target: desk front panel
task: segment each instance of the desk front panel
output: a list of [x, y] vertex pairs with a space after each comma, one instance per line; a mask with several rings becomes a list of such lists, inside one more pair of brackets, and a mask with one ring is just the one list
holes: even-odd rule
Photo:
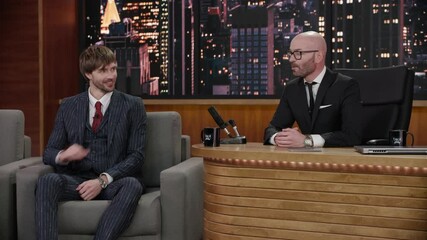
[[[383, 164], [390, 156], [371, 157], [354, 153], [352, 149], [327, 149], [319, 153], [292, 153], [271, 147], [252, 143], [245, 146], [230, 146], [206, 149], [198, 145], [193, 146], [193, 154], [203, 156], [205, 160], [205, 239], [347, 239], [427, 239], [427, 156], [392, 156], [393, 162], [397, 162], [401, 165], [387, 165]], [[366, 157], [371, 160], [369, 165], [361, 158]], [[231, 158], [222, 156], [228, 151]], [[285, 160], [281, 161], [278, 155], [282, 155]], [[297, 161], [290, 161], [294, 155]], [[330, 157], [333, 163], [327, 163]], [[342, 160], [337, 159], [341, 154]]]

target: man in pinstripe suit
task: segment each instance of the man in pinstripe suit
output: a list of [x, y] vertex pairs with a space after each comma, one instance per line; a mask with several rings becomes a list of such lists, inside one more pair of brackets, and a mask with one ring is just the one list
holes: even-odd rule
[[50, 173], [39, 178], [36, 191], [36, 211], [37, 239], [44, 240], [58, 239], [58, 227], [57, 218], [58, 202], [69, 200], [82, 200], [89, 201], [94, 199], [111, 200], [110, 204], [99, 222], [95, 238], [100, 240], [117, 239], [120, 235], [130, 224], [140, 198], [144, 189], [141, 179], [140, 171], [144, 158], [144, 149], [146, 122], [146, 113], [142, 100], [115, 90], [115, 84], [117, 76], [115, 54], [105, 46], [91, 46], [80, 55], [80, 71], [88, 81], [89, 85], [88, 91], [63, 100], [57, 114], [54, 127], [43, 155], [43, 162], [54, 167], [56, 173]]

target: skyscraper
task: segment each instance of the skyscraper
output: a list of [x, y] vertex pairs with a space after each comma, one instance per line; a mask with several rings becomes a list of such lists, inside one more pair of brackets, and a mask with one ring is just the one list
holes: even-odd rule
[[273, 59], [274, 43], [273, 39], [274, 33], [274, 29], [273, 8], [265, 6], [255, 6], [241, 5], [231, 10], [231, 73], [230, 95], [274, 95], [274, 84], [273, 80], [274, 66]]
[[343, 67], [360, 68], [372, 68], [396, 65], [403, 63], [402, 39], [403, 19], [403, 0], [398, 0], [382, 1], [378, 0], [360, 1], [340, 1], [326, 1], [321, 4], [320, 11], [320, 18], [325, 19], [325, 22], [331, 22], [332, 25], [326, 28], [331, 32], [325, 32], [325, 36], [331, 43], [330, 48], [333, 68]]
[[169, 0], [160, 0], [160, 9], [159, 32], [159, 59], [160, 63], [159, 90], [159, 95], [169, 95], [168, 83], [169, 75], [168, 71], [169, 57], [168, 53], [169, 51], [169, 20], [170, 16], [169, 11]]
[[218, 7], [208, 7], [208, 16], [205, 24], [202, 30], [201, 42], [200, 73], [198, 88], [199, 94], [208, 95], [230, 95], [229, 65], [230, 55], [230, 33], [229, 29], [225, 28], [225, 25], [221, 19], [220, 8]]
[[101, 34], [109, 34], [109, 27], [111, 23], [119, 23], [121, 20], [115, 3], [114, 0], [108, 0], [107, 4], [106, 5], [104, 13], [101, 20], [102, 21], [101, 26]]
[[168, 81], [169, 85], [169, 90], [170, 95], [179, 96], [190, 95], [194, 95], [194, 67], [195, 35], [194, 31], [195, 25], [195, 16], [192, 1], [186, 0], [173, 0], [169, 6], [169, 31], [170, 35], [169, 36], [169, 77]]

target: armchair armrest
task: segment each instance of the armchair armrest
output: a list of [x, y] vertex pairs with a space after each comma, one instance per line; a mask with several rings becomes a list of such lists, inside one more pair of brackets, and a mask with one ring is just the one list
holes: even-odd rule
[[160, 179], [160, 191], [162, 211], [162, 239], [187, 240], [202, 240], [203, 232], [203, 159], [198, 157], [194, 157], [161, 172]]
[[16, 197], [15, 193], [16, 187], [16, 172], [20, 169], [33, 165], [38, 164], [42, 162], [41, 158], [30, 158], [16, 161], [0, 166], [0, 214], [0, 234], [0, 239], [16, 239], [16, 231], [13, 229], [16, 229]]
[[16, 176], [16, 180], [17, 212], [17, 219], [18, 239], [24, 239], [28, 240], [35, 239], [36, 234], [35, 225], [35, 199], [35, 190], [37, 181], [39, 177], [47, 173], [53, 172], [54, 170], [51, 166], [45, 165], [42, 163], [40, 164], [24, 168], [17, 171]]
[[23, 158], [30, 158], [31, 156], [31, 152], [32, 148], [31, 150], [32, 145], [31, 138], [29, 136], [25, 135], [24, 136], [24, 153]]
[[191, 156], [191, 148], [190, 136], [186, 135], [181, 135], [181, 161], [185, 161], [185, 160], [190, 158]]

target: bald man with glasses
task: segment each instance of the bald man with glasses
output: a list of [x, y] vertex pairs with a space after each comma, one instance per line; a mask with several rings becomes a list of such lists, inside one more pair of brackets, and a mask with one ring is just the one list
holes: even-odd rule
[[291, 42], [290, 49], [287, 54], [291, 67], [293, 75], [297, 77], [286, 84], [278, 106], [272, 119], [264, 134], [264, 144], [288, 148], [303, 147], [347, 147], [361, 144], [361, 103], [359, 85], [355, 80], [347, 76], [332, 71], [325, 66], [325, 60], [327, 49], [325, 40], [319, 33], [311, 31], [298, 34]]

